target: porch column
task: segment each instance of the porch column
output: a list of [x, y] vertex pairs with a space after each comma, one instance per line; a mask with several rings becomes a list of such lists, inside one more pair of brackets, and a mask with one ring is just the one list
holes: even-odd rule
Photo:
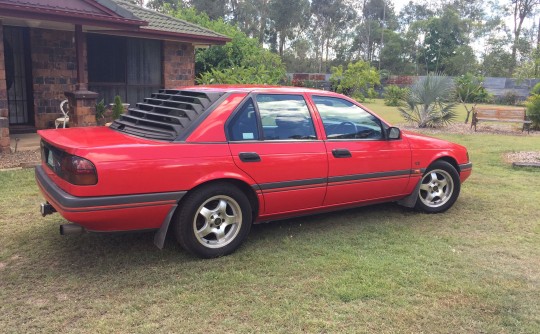
[[70, 116], [69, 126], [72, 127], [96, 126], [95, 111], [95, 105], [97, 100], [98, 94], [88, 90], [88, 80], [86, 75], [85, 66], [87, 57], [86, 42], [86, 37], [82, 30], [82, 25], [75, 25], [75, 37], [76, 59], [77, 79], [76, 90], [72, 92], [64, 92], [69, 101], [69, 118]]
[[9, 113], [8, 109], [7, 88], [4, 54], [3, 29], [3, 25], [1, 20], [0, 23], [0, 153], [10, 153], [11, 151], [10, 145], [9, 128]]

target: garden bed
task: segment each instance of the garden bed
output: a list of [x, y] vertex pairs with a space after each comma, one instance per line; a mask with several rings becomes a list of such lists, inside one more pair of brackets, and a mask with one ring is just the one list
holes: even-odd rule
[[10, 154], [0, 154], [0, 170], [5, 169], [18, 168], [33, 167], [39, 163], [41, 158], [39, 149], [35, 149], [37, 150], [20, 151]]

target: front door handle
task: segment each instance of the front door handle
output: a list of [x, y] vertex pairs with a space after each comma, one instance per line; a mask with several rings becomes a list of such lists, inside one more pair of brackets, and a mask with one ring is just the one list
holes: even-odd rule
[[347, 149], [334, 149], [333, 148], [332, 153], [335, 158], [351, 158], [352, 156], [351, 152]]
[[240, 152], [239, 155], [240, 160], [244, 162], [260, 162], [261, 160], [260, 156], [255, 152]]

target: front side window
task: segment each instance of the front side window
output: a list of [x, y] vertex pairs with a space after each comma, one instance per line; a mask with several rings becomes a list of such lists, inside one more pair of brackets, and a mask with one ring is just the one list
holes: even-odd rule
[[303, 97], [299, 95], [288, 95], [258, 94], [256, 98], [263, 130], [263, 136], [264, 140], [307, 140], [316, 139], [316, 135], [312, 119], [305, 101]]
[[379, 119], [361, 108], [350, 102], [340, 98], [321, 96], [313, 96], [312, 99], [316, 106], [322, 119], [327, 139], [382, 139], [381, 123]]

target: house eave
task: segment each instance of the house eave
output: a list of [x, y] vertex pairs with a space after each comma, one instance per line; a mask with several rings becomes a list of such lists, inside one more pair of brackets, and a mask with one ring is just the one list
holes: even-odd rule
[[144, 28], [136, 30], [104, 30], [86, 31], [89, 33], [103, 34], [120, 36], [144, 38], [174, 41], [202, 45], [223, 45], [230, 41], [230, 38], [224, 37], [196, 35], [155, 30]]

